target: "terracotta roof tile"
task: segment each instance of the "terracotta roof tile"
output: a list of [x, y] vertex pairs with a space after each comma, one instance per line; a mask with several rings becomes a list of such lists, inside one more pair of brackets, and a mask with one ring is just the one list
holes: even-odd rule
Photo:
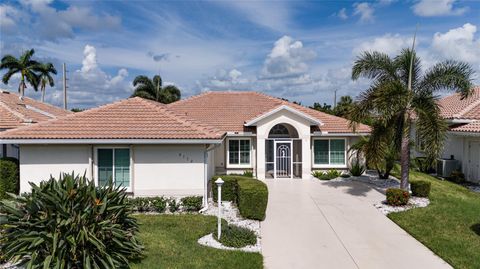
[[49, 104], [40, 102], [27, 97], [24, 97], [22, 101], [17, 94], [2, 90], [0, 90], [0, 129], [9, 129], [18, 127], [31, 125], [33, 123], [42, 122], [50, 120], [70, 114], [71, 112], [62, 109]]
[[473, 92], [471, 96], [467, 98], [462, 100], [460, 94], [456, 93], [443, 98], [438, 101], [441, 111], [441, 115], [446, 119], [480, 119], [480, 86], [476, 86], [478, 87], [473, 88]]
[[181, 115], [169, 110], [162, 104], [137, 97], [135, 97], [81, 112], [71, 114], [64, 117], [26, 127], [22, 127], [0, 133], [0, 139], [214, 139], [221, 138], [222, 134], [211, 128], [194, 122]]
[[465, 132], [476, 133], [480, 133], [480, 121], [476, 121], [471, 123], [470, 123], [458, 126], [458, 127], [451, 128], [450, 131], [457, 132]]
[[[299, 105], [257, 92], [248, 92], [230, 91], [228, 92], [208, 92], [166, 105], [171, 109], [179, 113], [211, 126], [223, 132], [236, 131], [248, 131], [249, 129], [244, 126], [245, 123], [274, 109], [280, 106], [285, 105], [300, 111], [313, 117], [323, 122], [324, 126], [318, 126], [319, 130], [331, 133], [349, 133], [353, 131], [349, 126], [349, 121], [343, 118], [331, 115]], [[355, 131], [362, 132], [369, 132], [370, 128], [366, 125], [360, 124]]]

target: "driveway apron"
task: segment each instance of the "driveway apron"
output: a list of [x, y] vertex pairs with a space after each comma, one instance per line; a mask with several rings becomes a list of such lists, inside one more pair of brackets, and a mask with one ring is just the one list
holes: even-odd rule
[[262, 250], [267, 268], [399, 268], [451, 268], [448, 264], [378, 211], [372, 204], [383, 199], [385, 195], [363, 183], [338, 181], [324, 182], [317, 180], [271, 180], [266, 180], [269, 190], [269, 200], [267, 210], [267, 218], [261, 225], [262, 241]]

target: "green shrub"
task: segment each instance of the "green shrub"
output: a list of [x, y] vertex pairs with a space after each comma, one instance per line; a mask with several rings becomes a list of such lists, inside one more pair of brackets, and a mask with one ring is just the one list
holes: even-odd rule
[[173, 213], [178, 211], [180, 207], [180, 205], [175, 198], [170, 198], [169, 200], [168, 198], [167, 204], [168, 202], [168, 207], [170, 212]]
[[130, 203], [132, 204], [133, 208], [133, 210], [140, 212], [147, 212], [152, 210], [152, 207], [151, 207], [149, 198], [145, 197], [136, 197], [132, 199], [130, 199]]
[[353, 176], [362, 176], [365, 171], [365, 166], [363, 165], [357, 160], [352, 164], [350, 169], [349, 170], [350, 174]]
[[327, 173], [327, 177], [329, 177], [331, 179], [338, 178], [341, 174], [341, 172], [337, 170], [333, 169], [330, 169]]
[[412, 193], [413, 196], [422, 197], [428, 197], [431, 189], [431, 183], [427, 181], [423, 180], [416, 180], [410, 182], [410, 186]]
[[341, 174], [342, 173], [337, 170], [333, 169], [328, 170], [330, 171], [325, 172], [317, 170], [312, 171], [311, 175], [321, 180], [330, 180], [339, 177]]
[[163, 197], [154, 197], [153, 199], [152, 197], [151, 203], [155, 211], [161, 213], [165, 212], [167, 205], [167, 199], [166, 199]]
[[245, 228], [232, 225], [223, 225], [221, 231], [221, 235], [220, 240], [218, 240], [216, 230], [213, 234], [214, 239], [218, 241], [224, 245], [229, 247], [240, 248], [251, 245], [255, 245], [257, 242], [257, 238], [254, 232], [250, 230]]
[[246, 177], [253, 178], [253, 171], [249, 170], [248, 171], [244, 171], [242, 176]]
[[405, 205], [407, 204], [409, 199], [409, 192], [402, 189], [396, 188], [390, 188], [386, 190], [386, 195], [387, 203], [388, 205], [397, 206]]
[[37, 185], [31, 183], [32, 191], [31, 195], [23, 196], [16, 196], [13, 200], [0, 200], [0, 212], [4, 214], [2, 222], [7, 228], [5, 235], [2, 239], [1, 251], [9, 261], [14, 263], [19, 261], [28, 268], [116, 268], [127, 267], [130, 260], [141, 257], [143, 249], [136, 236], [138, 229], [137, 220], [130, 215], [132, 211], [131, 205], [127, 200], [127, 195], [124, 190], [111, 185], [100, 188], [96, 187], [93, 181], [89, 181], [84, 177], [76, 176], [64, 174], [57, 180], [52, 178]]
[[451, 174], [450, 176], [446, 177], [447, 180], [455, 183], [460, 184], [465, 182], [465, 178], [464, 174], [460, 171], [458, 170], [454, 170]]
[[201, 196], [188, 196], [181, 199], [181, 202], [184, 209], [185, 210], [189, 212], [194, 212], [199, 211], [202, 207], [203, 197]]
[[268, 201], [268, 189], [265, 183], [259, 180], [255, 179], [250, 179], [246, 180], [237, 180], [238, 188], [238, 207], [241, 215], [245, 218], [259, 220], [264, 220], [266, 215], [266, 209]]
[[216, 203], [218, 200], [217, 192], [218, 190], [217, 186], [215, 182], [219, 177], [225, 182], [222, 186], [222, 201], [229, 201], [236, 202], [237, 200], [237, 181], [240, 180], [251, 180], [252, 178], [247, 177], [240, 175], [222, 175], [220, 176], [214, 176], [211, 180], [211, 185], [213, 197], [213, 199]]
[[434, 163], [427, 158], [425, 157], [415, 157], [413, 161], [413, 167], [417, 170], [424, 173], [430, 173], [434, 171]]
[[6, 193], [18, 194], [19, 190], [19, 171], [18, 162], [19, 161], [15, 162], [16, 158], [2, 158], [0, 161], [0, 199], [4, 199], [10, 197]]

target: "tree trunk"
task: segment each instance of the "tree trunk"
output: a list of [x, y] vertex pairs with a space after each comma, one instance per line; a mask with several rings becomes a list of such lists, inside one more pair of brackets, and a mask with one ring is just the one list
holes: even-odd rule
[[42, 92], [41, 98], [41, 102], [44, 102], [45, 96], [45, 87], [43, 86], [41, 90]]
[[408, 127], [408, 123], [404, 127], [404, 129], [401, 142], [401, 158], [400, 162], [401, 168], [401, 177], [400, 188], [404, 190], [408, 190], [409, 182], [409, 177], [410, 155], [410, 131]]

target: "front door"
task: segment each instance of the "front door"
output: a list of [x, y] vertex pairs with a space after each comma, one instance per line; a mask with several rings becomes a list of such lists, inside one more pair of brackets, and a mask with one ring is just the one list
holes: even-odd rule
[[275, 178], [292, 178], [292, 158], [291, 160], [292, 152], [292, 141], [275, 141], [274, 146], [275, 150], [274, 154], [275, 164], [275, 170], [274, 172]]
[[479, 156], [480, 152], [480, 142], [470, 142], [469, 147], [469, 161], [468, 174], [468, 178], [470, 181], [477, 182], [480, 180], [479, 174], [480, 164], [480, 160]]

